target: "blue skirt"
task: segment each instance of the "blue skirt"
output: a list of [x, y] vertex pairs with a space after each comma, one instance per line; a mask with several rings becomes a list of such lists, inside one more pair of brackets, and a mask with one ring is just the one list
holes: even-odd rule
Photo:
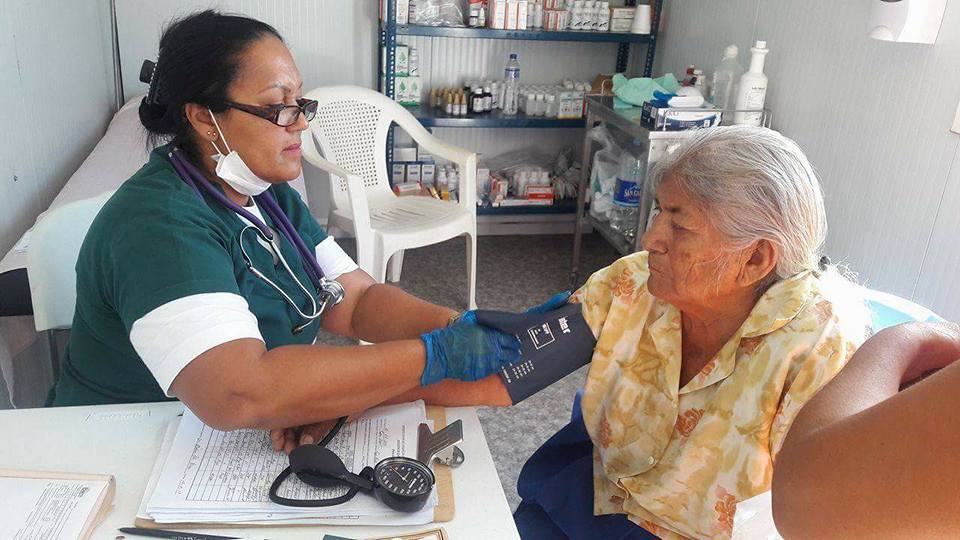
[[525, 464], [519, 477], [517, 489], [522, 501], [513, 515], [522, 540], [582, 539], [627, 540], [657, 540], [657, 537], [627, 519], [625, 514], [594, 516], [593, 461], [593, 445], [589, 437], [577, 402], [572, 421], [548, 440]]

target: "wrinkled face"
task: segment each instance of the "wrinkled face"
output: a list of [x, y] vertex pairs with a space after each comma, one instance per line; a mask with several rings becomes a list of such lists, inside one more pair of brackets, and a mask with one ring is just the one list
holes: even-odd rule
[[[221, 113], [216, 113], [215, 117], [230, 149], [235, 150], [251, 170], [263, 180], [273, 183], [286, 182], [297, 178], [301, 171], [300, 133], [307, 128], [307, 122], [302, 113], [292, 126], [280, 127], [263, 118], [247, 112], [234, 109], [228, 109]], [[296, 100], [301, 97], [302, 79], [289, 50], [280, 40], [273, 36], [266, 36], [248, 46], [239, 62], [238, 76], [228, 90], [229, 100], [238, 103], [260, 107], [278, 104], [296, 105]], [[218, 137], [216, 143], [222, 153], [227, 153], [222, 140]], [[203, 150], [216, 153], [209, 145]]]
[[740, 289], [736, 281], [740, 266], [737, 254], [726, 251], [721, 233], [711, 224], [707, 210], [701, 204], [686, 193], [672, 176], [667, 176], [656, 191], [657, 208], [652, 222], [642, 239], [643, 246], [649, 253], [650, 276], [648, 282], [648, 288], [651, 294], [668, 302], [680, 309], [709, 309], [722, 311], [724, 299]]

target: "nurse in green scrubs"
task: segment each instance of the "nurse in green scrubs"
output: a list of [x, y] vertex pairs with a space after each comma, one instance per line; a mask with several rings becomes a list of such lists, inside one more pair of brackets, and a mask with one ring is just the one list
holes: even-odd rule
[[[139, 109], [141, 121], [153, 139], [168, 143], [152, 153], [148, 163], [122, 186], [101, 211], [88, 232], [77, 263], [77, 305], [62, 375], [49, 397], [52, 405], [142, 402], [179, 398], [207, 424], [220, 429], [248, 428], [279, 429], [309, 424], [353, 413], [384, 402], [422, 398], [449, 405], [483, 402], [510, 404], [496, 373], [519, 356], [516, 338], [480, 326], [451, 322], [454, 312], [413, 297], [392, 286], [374, 283], [320, 228], [288, 182], [301, 174], [300, 136], [316, 109], [301, 97], [302, 79], [289, 51], [274, 28], [255, 20], [206, 10], [178, 20], [165, 30], [149, 92]], [[280, 288], [308, 315], [312, 304], [283, 265], [283, 260], [311, 293], [316, 293], [293, 246], [280, 234], [272, 251], [246, 220], [206, 196], [200, 197], [176, 175], [168, 154], [175, 147], [230, 199], [277, 229], [251, 196], [268, 189], [308, 246], [316, 246], [317, 259], [327, 278], [337, 280], [345, 290], [345, 299], [297, 334], [292, 329], [308, 321], [277, 290], [249, 270], [242, 254], [246, 251], [255, 268]], [[371, 346], [335, 347], [312, 344], [319, 329], [375, 343]], [[236, 176], [216, 169], [221, 156], [241, 159], [251, 174]]]

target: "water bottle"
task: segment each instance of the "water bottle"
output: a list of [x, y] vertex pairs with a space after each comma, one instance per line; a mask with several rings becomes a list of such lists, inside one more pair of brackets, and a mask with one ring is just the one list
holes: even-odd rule
[[637, 227], [639, 200], [645, 177], [646, 163], [645, 155], [638, 158], [629, 156], [623, 160], [620, 172], [616, 179], [613, 201], [613, 206], [610, 212], [610, 227], [632, 241], [635, 237]]
[[737, 84], [744, 72], [744, 68], [738, 63], [738, 49], [736, 45], [730, 45], [725, 49], [722, 61], [717, 67], [713, 75], [710, 91], [710, 98], [715, 107], [722, 109], [734, 109], [737, 92]]
[[502, 104], [503, 115], [516, 115], [518, 111], [518, 107], [520, 87], [520, 67], [516, 53], [511, 53], [505, 69], [505, 79], [504, 83], [505, 87], [504, 98]]

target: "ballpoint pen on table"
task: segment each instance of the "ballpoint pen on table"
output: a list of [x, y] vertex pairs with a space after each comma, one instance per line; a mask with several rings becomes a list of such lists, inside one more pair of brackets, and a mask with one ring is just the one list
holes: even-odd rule
[[240, 540], [240, 537], [226, 536], [195, 533], [156, 529], [150, 529], [134, 527], [130, 528], [119, 528], [118, 530], [126, 534], [166, 539], [169, 540]]

